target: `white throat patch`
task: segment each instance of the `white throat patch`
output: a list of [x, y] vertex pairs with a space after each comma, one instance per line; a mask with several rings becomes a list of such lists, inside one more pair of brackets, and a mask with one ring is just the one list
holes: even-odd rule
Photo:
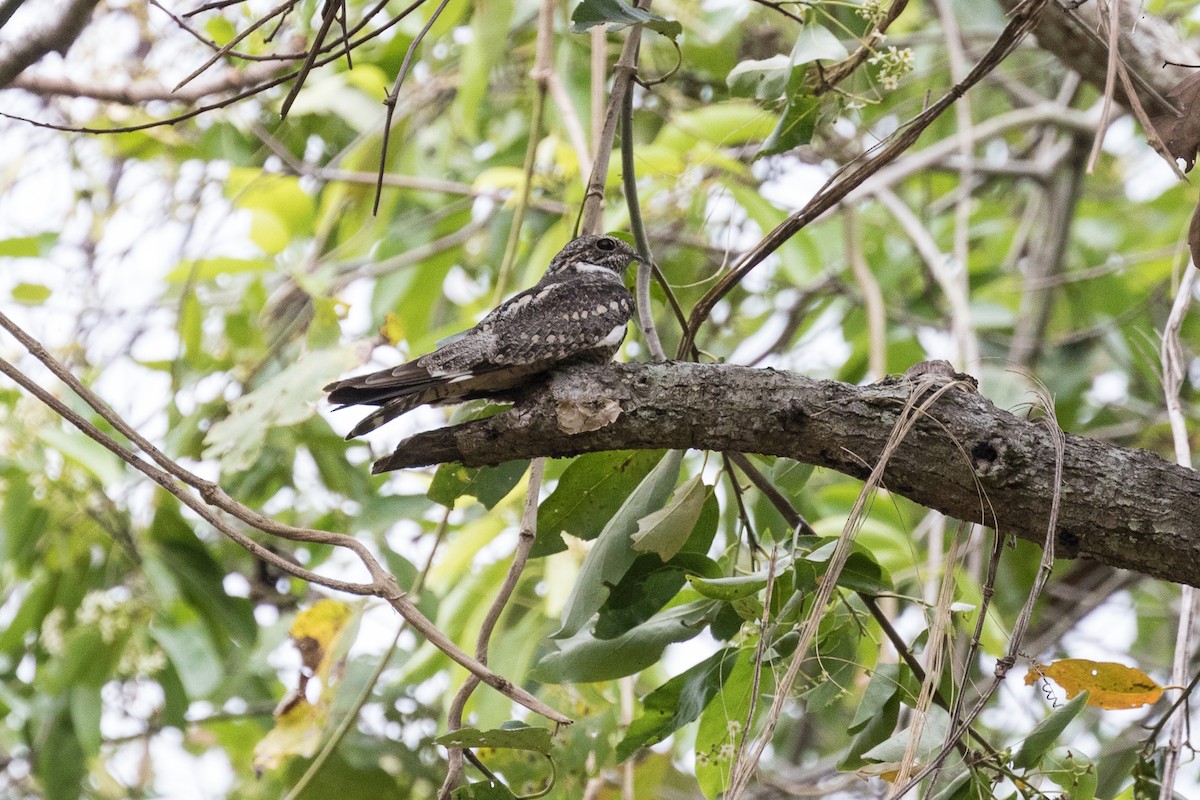
[[597, 273], [610, 278], [614, 278], [620, 281], [620, 276], [610, 269], [606, 267], [584, 262], [576, 262], [573, 266], [576, 273]]

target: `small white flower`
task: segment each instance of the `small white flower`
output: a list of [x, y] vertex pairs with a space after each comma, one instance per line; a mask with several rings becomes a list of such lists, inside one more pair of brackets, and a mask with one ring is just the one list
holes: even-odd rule
[[65, 650], [65, 642], [64, 627], [66, 619], [66, 614], [62, 608], [56, 607], [44, 617], [41, 627], [41, 644], [51, 656], [61, 656]]

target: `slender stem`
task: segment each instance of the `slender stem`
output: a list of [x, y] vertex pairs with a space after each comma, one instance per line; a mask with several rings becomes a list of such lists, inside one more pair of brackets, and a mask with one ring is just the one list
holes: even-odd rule
[[[491, 671], [465, 653], [420, 612], [363, 542], [344, 534], [290, 526], [274, 521], [230, 498], [218, 484], [200, 478], [165, 455], [72, 374], [37, 341], [1, 312], [0, 325], [92, 408], [97, 414], [155, 462], [148, 462], [100, 430], [7, 361], [0, 359], [0, 370], [81, 431], [178, 498], [213, 527], [257, 557], [298, 578], [339, 591], [357, 595], [373, 595], [385, 600], [412, 626], [444, 654], [494, 688], [534, 712], [565, 725], [572, 721], [523, 689]], [[291, 541], [315, 543], [347, 548], [356, 554], [371, 578], [370, 583], [355, 583], [324, 577], [292, 563], [235, 529], [213, 509], [224, 512], [265, 533]], [[185, 487], [194, 488], [199, 498]]]
[[[1190, 466], [1192, 462], [1187, 424], [1181, 402], [1181, 392], [1186, 374], [1186, 361], [1180, 336], [1180, 330], [1186, 318], [1194, 289], [1200, 270], [1185, 264], [1183, 278], [1179, 285], [1163, 336], [1160, 359], [1162, 368], [1165, 403], [1173, 437], [1176, 462], [1183, 466]], [[1200, 594], [1194, 587], [1186, 586], [1181, 588], [1180, 608], [1171, 678], [1172, 684], [1181, 685], [1187, 678], [1190, 658], [1195, 649], [1195, 620], [1200, 611]], [[1160, 800], [1169, 800], [1173, 797], [1179, 762], [1179, 755], [1185, 743], [1187, 715], [1179, 715], [1172, 718], [1163, 766]], [[1195, 216], [1191, 224], [1194, 230], [1197, 224]], [[1115, 13], [1111, 26], [1116, 29]]]
[[533, 106], [523, 167], [523, 180], [513, 215], [502, 263], [497, 275], [492, 304], [498, 304], [508, 292], [519, 246], [521, 230], [526, 211], [529, 205], [538, 145], [542, 136], [543, 121], [549, 82], [552, 66], [551, 62], [552, 50], [549, 44], [543, 45], [543, 41], [551, 44], [553, 6], [551, 0], [545, 0], [539, 19], [537, 62], [532, 73], [536, 86], [536, 94]]
[[[500, 617], [512, 596], [526, 565], [536, 537], [538, 499], [544, 471], [545, 458], [536, 458], [531, 461], [529, 479], [518, 539], [512, 562], [503, 582], [486, 614], [477, 637], [476, 657], [480, 663], [486, 664], [491, 636]], [[447, 731], [454, 731], [461, 728], [463, 711], [468, 700], [479, 683], [478, 676], [472, 675], [466, 679], [453, 699], [448, 714]], [[446, 800], [462, 778], [464, 749], [450, 748], [447, 776], [439, 793], [439, 800]]]
[[[438, 6], [407, 48], [406, 52], [391, 90], [384, 101], [386, 109], [379, 164], [379, 180], [376, 186], [376, 193], [373, 214], [378, 214], [383, 185], [382, 181], [387, 165], [387, 156], [393, 117], [400, 90], [409, 72], [415, 52], [447, 5], [450, 0], [441, 0]], [[418, 5], [426, 0], [415, 0]]]
[[640, 256], [636, 273], [636, 297], [639, 322], [652, 358], [656, 361], [663, 361], [667, 358], [657, 331], [652, 311], [650, 293], [650, 282], [654, 265], [654, 261], [641, 212], [637, 189], [634, 150], [633, 117], [633, 90], [625, 91], [621, 107], [621, 134], [622, 178], [630, 220], [630, 224]]
[[[406, 620], [402, 619], [395, 632], [393, 638], [380, 657], [378, 664], [351, 707], [298, 781], [282, 800], [296, 800], [336, 750], [356, 721], [386, 668], [406, 626]], [[452, 508], [447, 508], [435, 531], [433, 544], [426, 562], [409, 591], [416, 597], [422, 590], [438, 549], [444, 538]]]
[[620, 58], [614, 68], [613, 86], [600, 136], [595, 148], [596, 152], [585, 194], [581, 227], [581, 232], [585, 234], [598, 233], [602, 227], [603, 207], [606, 180], [618, 121], [626, 92], [630, 91], [641, 37], [641, 26], [630, 26]]
[[923, 132], [970, 88], [998, 66], [1036, 24], [1048, 0], [1026, 0], [1011, 16], [1009, 23], [990, 49], [964, 80], [954, 85], [945, 95], [901, 129], [884, 145], [856, 162], [855, 168], [848, 174], [831, 178], [805, 207], [794, 213], [769, 233], [726, 275], [717, 282], [694, 307], [677, 352], [678, 359], [696, 355], [695, 339], [700, 327], [708, 318], [714, 306], [750, 272], [796, 233], [849, 195], [851, 191], [911, 147]]

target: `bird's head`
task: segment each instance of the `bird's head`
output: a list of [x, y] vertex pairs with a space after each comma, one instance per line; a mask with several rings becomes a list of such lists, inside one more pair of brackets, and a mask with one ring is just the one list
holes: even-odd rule
[[618, 276], [623, 276], [625, 271], [632, 262], [640, 258], [634, 247], [611, 235], [587, 235], [572, 240], [551, 260], [546, 275], [560, 275], [572, 272], [586, 272], [600, 269], [610, 271]]

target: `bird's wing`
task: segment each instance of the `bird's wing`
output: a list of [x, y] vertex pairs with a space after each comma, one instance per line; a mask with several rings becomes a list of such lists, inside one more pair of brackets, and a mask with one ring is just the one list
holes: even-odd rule
[[342, 405], [383, 405], [399, 397], [420, 394], [439, 386], [488, 370], [487, 354], [493, 349], [492, 336], [476, 327], [469, 331], [463, 337], [413, 361], [366, 375], [343, 380], [326, 387], [331, 403]]
[[512, 297], [488, 315], [461, 338], [411, 362], [363, 376], [348, 379], [326, 386], [330, 402], [339, 405], [372, 405], [380, 407], [357, 425], [347, 438], [357, 437], [420, 405], [499, 395], [521, 384], [531, 376], [549, 370], [559, 362], [597, 353], [609, 358], [623, 338], [632, 309], [632, 297], [621, 283], [602, 278], [576, 277], [572, 279], [550, 279]]
[[632, 312], [632, 297], [622, 283], [600, 278], [578, 277], [570, 280], [549, 280], [519, 294], [498, 308], [480, 323], [479, 328], [491, 334], [494, 349], [488, 356], [489, 363], [515, 365], [562, 361], [599, 348], [615, 348], [621, 339]]

